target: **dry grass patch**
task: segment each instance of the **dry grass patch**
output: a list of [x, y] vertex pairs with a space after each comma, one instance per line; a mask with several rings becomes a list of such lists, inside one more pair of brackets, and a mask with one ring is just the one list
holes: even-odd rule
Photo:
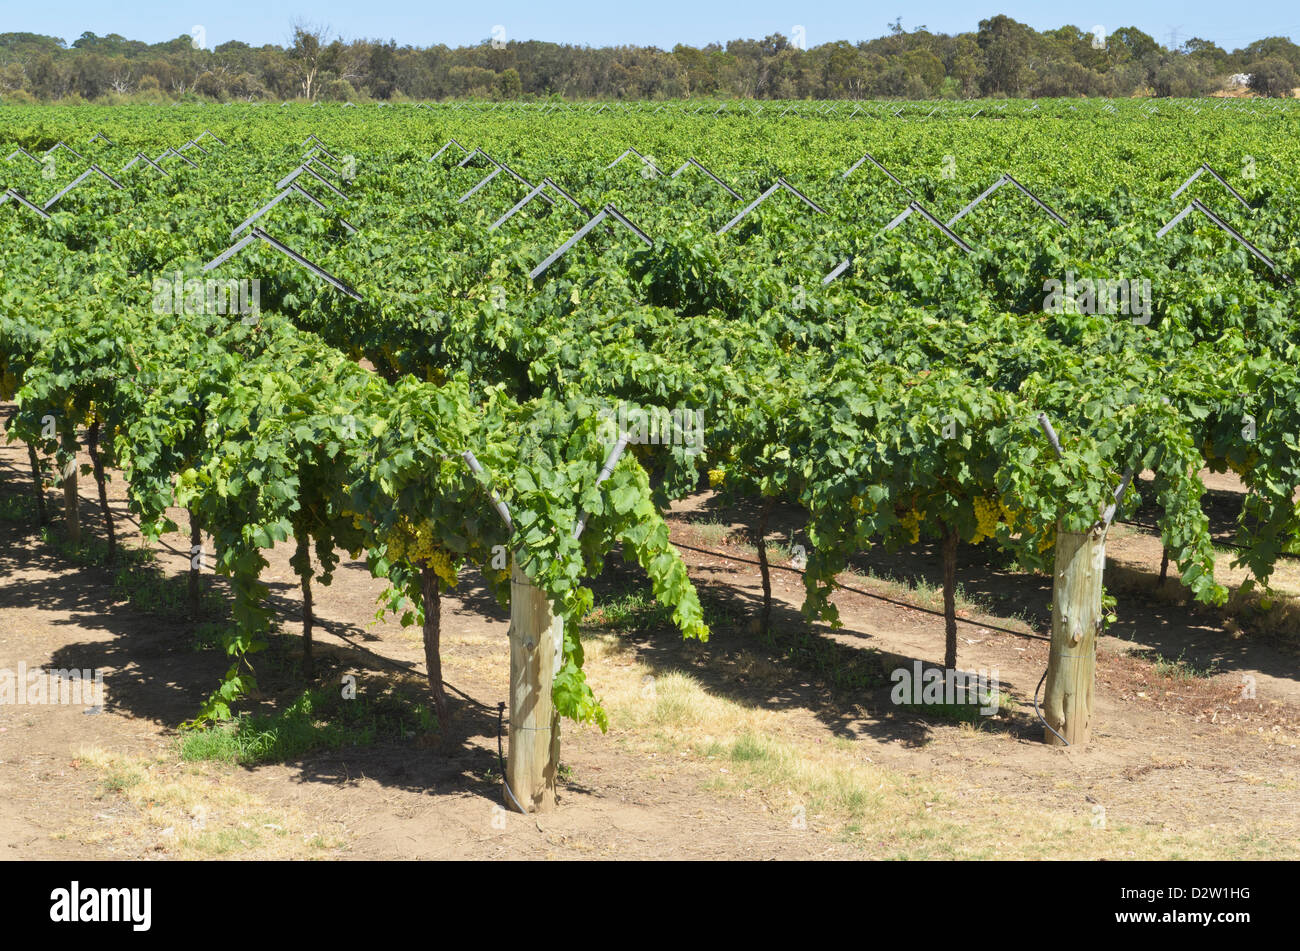
[[723, 794], [757, 791], [770, 811], [789, 816], [794, 828], [801, 822], [824, 831], [840, 831], [854, 823], [868, 823], [875, 827], [922, 814], [932, 794], [912, 781], [864, 760], [849, 740], [835, 738], [825, 741], [797, 735], [790, 712], [749, 705], [708, 692], [694, 676], [677, 671], [655, 675], [644, 665], [633, 662], [616, 637], [598, 634], [585, 639], [589, 669], [600, 671], [597, 681], [611, 724], [611, 732], [628, 748], [675, 755], [681, 760], [706, 766], [713, 775], [706, 784]]
[[[762, 809], [790, 824], [791, 830], [825, 833], [860, 847], [865, 857], [908, 859], [1065, 858], [1150, 859], [1271, 858], [1280, 854], [1277, 831], [1249, 822], [1231, 830], [1193, 821], [1157, 820], [1135, 807], [1112, 806], [1109, 814], [1097, 813], [1083, 791], [1051, 770], [1036, 784], [1000, 788], [973, 764], [966, 778], [917, 779], [869, 761], [864, 746], [844, 737], [809, 735], [806, 710], [767, 708], [716, 695], [690, 674], [678, 671], [653, 673], [618, 636], [588, 632], [585, 639], [588, 672], [610, 715], [610, 733], [625, 749], [668, 756], [705, 771], [704, 789], [720, 796], [757, 798]], [[996, 743], [997, 737], [958, 725], [948, 737], [964, 747], [973, 740]], [[1062, 805], [1058, 796], [1077, 792], [1078, 805]]]
[[208, 763], [180, 763], [174, 756], [160, 755], [152, 757], [119, 754], [98, 749], [82, 749], [73, 767], [96, 772], [101, 780], [94, 818], [66, 831], [59, 837], [102, 846], [125, 857], [156, 852], [177, 859], [295, 859], [336, 857], [348, 847], [340, 824], [322, 822], [268, 803], [231, 782], [231, 770]]

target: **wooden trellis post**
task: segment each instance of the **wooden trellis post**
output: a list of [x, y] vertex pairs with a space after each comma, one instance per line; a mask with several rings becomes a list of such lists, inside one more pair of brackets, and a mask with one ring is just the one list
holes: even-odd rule
[[[509, 639], [511, 649], [508, 747], [504, 796], [507, 807], [520, 812], [546, 812], [555, 808], [560, 748], [560, 718], [552, 699], [553, 682], [563, 661], [564, 619], [554, 616], [547, 594], [535, 585], [512, 554]], [[597, 487], [610, 477], [629, 440], [623, 434], [613, 447], [596, 479]], [[507, 506], [494, 490], [490, 490], [493, 505], [511, 533], [515, 529]], [[471, 450], [462, 455], [475, 475], [486, 476]], [[582, 512], [573, 530], [573, 538], [581, 538], [589, 515]]]
[[1094, 689], [1097, 638], [1102, 622], [1102, 587], [1105, 558], [1106, 527], [1099, 522], [1086, 534], [1057, 530], [1054, 573], [1051, 646], [1043, 709], [1044, 718], [1055, 734], [1049, 730], [1044, 737], [1049, 744], [1074, 746], [1086, 744], [1090, 735]]
[[512, 559], [509, 639], [511, 652], [510, 683], [509, 753], [506, 766], [506, 803], [510, 808], [526, 812], [545, 812], [554, 809], [560, 745], [560, 718], [552, 699], [552, 686], [563, 652], [563, 620], [552, 615], [551, 606], [545, 592], [535, 586], [516, 561]]
[[[1053, 576], [1052, 634], [1042, 718], [1048, 726], [1043, 740], [1052, 745], [1084, 746], [1090, 738], [1095, 678], [1097, 639], [1103, 625], [1103, 585], [1106, 534], [1134, 474], [1131, 468], [1123, 477], [1110, 502], [1086, 533], [1066, 532], [1060, 522], [1057, 527]], [[1038, 420], [1057, 456], [1064, 457], [1059, 440], [1045, 414], [1039, 414]]]

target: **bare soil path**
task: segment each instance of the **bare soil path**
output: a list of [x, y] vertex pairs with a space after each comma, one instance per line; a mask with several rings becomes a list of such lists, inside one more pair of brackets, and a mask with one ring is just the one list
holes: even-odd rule
[[[508, 695], [507, 619], [469, 572], [443, 604], [446, 679], [483, 706], [453, 696], [453, 721], [439, 734], [313, 754], [289, 762], [251, 767], [181, 761], [175, 727], [193, 713], [226, 664], [217, 651], [195, 649], [196, 626], [177, 611], [146, 612], [127, 600], [111, 569], [74, 564], [20, 518], [0, 518], [0, 668], [100, 668], [109, 693], [102, 714], [73, 705], [0, 706], [0, 849], [11, 858], [134, 857], [474, 858], [1157, 857], [1289, 857], [1300, 844], [1300, 684], [1292, 639], [1260, 636], [1178, 599], [1120, 595], [1120, 620], [1101, 646], [1094, 743], [1082, 750], [1047, 748], [1029, 702], [1046, 663], [1048, 579], [1000, 569], [979, 550], [963, 548], [960, 665], [994, 671], [1013, 701], [1000, 715], [973, 726], [902, 709], [889, 702], [889, 670], [942, 659], [942, 623], [925, 588], [938, 563], [926, 547], [896, 554], [865, 552], [835, 597], [845, 625], [834, 631], [801, 619], [802, 580], [784, 563], [774, 573], [776, 642], [763, 642], [750, 628], [761, 593], [752, 550], [741, 544], [747, 512], [721, 510], [706, 493], [675, 506], [672, 533], [712, 614], [716, 634], [706, 645], [686, 644], [658, 619], [610, 628], [593, 621], [588, 676], [610, 711], [610, 732], [565, 724], [561, 809], [529, 818], [500, 810], [496, 703]], [[321, 683], [353, 673], [363, 691], [396, 681], [420, 690], [424, 654], [417, 632], [374, 617], [381, 586], [359, 562], [344, 562], [331, 586], [316, 588]], [[1139, 526], [1116, 534], [1110, 553], [1130, 584], [1158, 570], [1160, 546]], [[266, 576], [287, 635], [295, 634], [300, 592], [281, 545]], [[0, 446], [0, 502], [29, 493], [25, 452]], [[597, 582], [598, 604], [640, 589], [637, 572], [615, 565]], [[268, 707], [302, 691], [271, 657], [260, 700]], [[188, 537], [178, 532], [157, 549], [158, 565], [173, 577], [187, 567]], [[117, 480], [109, 494], [127, 545], [139, 544]], [[91, 535], [101, 531], [92, 484], [82, 487], [83, 520]], [[1179, 657], [1214, 676], [1169, 677], [1159, 660]], [[774, 522], [772, 542], [798, 538], [797, 511]], [[1289, 569], [1278, 585], [1300, 591], [1300, 572]], [[916, 590], [880, 579], [883, 574], [922, 583]]]

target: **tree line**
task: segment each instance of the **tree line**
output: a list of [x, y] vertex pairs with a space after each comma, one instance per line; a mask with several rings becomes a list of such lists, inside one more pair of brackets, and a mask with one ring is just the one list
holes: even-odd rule
[[695, 47], [680, 44], [668, 50], [645, 46], [592, 47], [496, 37], [472, 46], [399, 47], [394, 40], [341, 39], [319, 24], [295, 23], [285, 44], [254, 47], [234, 40], [207, 50], [194, 35], [154, 44], [85, 32], [75, 41], [29, 33], [0, 33], [0, 101], [159, 101], [198, 98], [217, 100], [436, 100], [469, 98], [664, 99], [699, 98], [925, 98], [1109, 96], [1200, 96], [1243, 83], [1261, 95], [1290, 96], [1300, 83], [1300, 48], [1286, 37], [1268, 37], [1231, 52], [1198, 37], [1165, 46], [1135, 27], [1089, 33], [1073, 25], [1042, 32], [1000, 14], [980, 22], [977, 31], [949, 35], [890, 23], [887, 35], [864, 42], [837, 41], [811, 46], [780, 34]]

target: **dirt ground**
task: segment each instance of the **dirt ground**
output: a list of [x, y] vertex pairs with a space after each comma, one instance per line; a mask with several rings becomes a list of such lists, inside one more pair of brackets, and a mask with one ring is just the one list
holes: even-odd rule
[[[508, 692], [507, 618], [469, 572], [443, 603], [444, 677], [474, 702], [452, 695], [452, 718], [439, 735], [392, 740], [255, 767], [181, 761], [176, 730], [217, 682], [226, 658], [193, 647], [195, 625], [179, 612], [144, 612], [126, 601], [109, 568], [77, 565], [21, 518], [0, 518], [0, 668], [101, 668], [108, 688], [102, 713], [74, 705], [0, 706], [0, 853], [6, 858], [653, 858], [1088, 857], [1257, 858], [1294, 856], [1299, 845], [1300, 699], [1294, 631], [1253, 629], [1251, 620], [1185, 603], [1173, 578], [1157, 591], [1160, 545], [1140, 519], [1112, 533], [1110, 583], [1119, 578], [1119, 614], [1100, 650], [1093, 741], [1083, 749], [1047, 747], [1030, 701], [1046, 664], [1050, 579], [1002, 569], [981, 549], [962, 549], [959, 666], [994, 671], [1012, 699], [1001, 714], [973, 726], [900, 708], [889, 702], [888, 670], [943, 661], [943, 625], [933, 591], [939, 561], [931, 549], [864, 553], [835, 597], [844, 625], [835, 631], [800, 618], [801, 576], [776, 553], [773, 641], [758, 637], [752, 623], [761, 596], [754, 552], [744, 543], [749, 511], [720, 509], [705, 493], [675, 506], [672, 532], [710, 613], [715, 635], [705, 644], [687, 644], [660, 620], [589, 631], [588, 677], [610, 712], [610, 731], [564, 725], [560, 806], [554, 813], [528, 817], [502, 811], [496, 705]], [[394, 679], [420, 688], [424, 655], [418, 632], [374, 617], [382, 587], [359, 562], [345, 562], [315, 597], [321, 682], [354, 673], [363, 691]], [[287, 546], [279, 546], [265, 577], [291, 646], [301, 605]], [[0, 503], [31, 493], [25, 451], [0, 445]], [[597, 581], [598, 603], [637, 588], [642, 579], [621, 564]], [[164, 538], [157, 561], [171, 575], [187, 567], [188, 537], [180, 533]], [[116, 480], [109, 499], [128, 546], [140, 543]], [[799, 540], [799, 513], [790, 510], [772, 523], [772, 544]], [[81, 486], [83, 520], [90, 535], [102, 531], [92, 481]], [[278, 679], [272, 664], [259, 699], [269, 703], [304, 686]], [[1230, 507], [1235, 480], [1214, 476], [1215, 500]], [[1300, 570], [1287, 565], [1276, 587], [1300, 594]], [[1212, 676], [1169, 675], [1174, 658]]]

